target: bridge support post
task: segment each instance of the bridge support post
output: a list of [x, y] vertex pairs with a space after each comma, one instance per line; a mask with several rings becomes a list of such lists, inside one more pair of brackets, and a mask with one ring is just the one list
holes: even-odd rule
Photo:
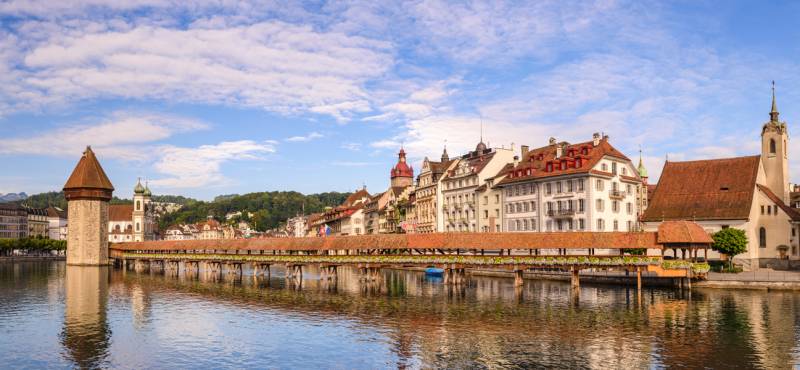
[[524, 281], [523, 276], [524, 270], [516, 270], [514, 271], [515, 275], [514, 286], [518, 287], [522, 287], [524, 285]]
[[571, 288], [574, 289], [579, 289], [580, 285], [579, 276], [579, 272], [580, 270], [576, 267], [572, 267], [571, 272]]
[[642, 271], [640, 267], [637, 267], [636, 269], [637, 283], [637, 291], [640, 292], [641, 292], [642, 288]]

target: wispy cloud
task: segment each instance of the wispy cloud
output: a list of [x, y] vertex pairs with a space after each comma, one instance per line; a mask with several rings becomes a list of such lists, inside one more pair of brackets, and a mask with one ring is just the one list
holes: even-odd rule
[[370, 166], [378, 164], [377, 162], [371, 162], [349, 161], [334, 161], [330, 163], [335, 166], [348, 167], [361, 167]]
[[317, 132], [312, 132], [307, 135], [303, 136], [293, 136], [285, 139], [285, 141], [290, 142], [307, 142], [316, 139], [322, 138], [324, 136], [323, 135]]
[[153, 185], [169, 188], [196, 188], [210, 186], [218, 186], [227, 184], [228, 180], [222, 173], [223, 164], [232, 161], [263, 159], [265, 155], [276, 152], [275, 148], [272, 144], [247, 140], [224, 142], [213, 145], [204, 145], [192, 148], [184, 147], [165, 147], [160, 149], [159, 154], [160, 158], [154, 165], [156, 171], [167, 176], [152, 181]]
[[71, 124], [32, 136], [6, 138], [0, 146], [0, 154], [29, 154], [49, 156], [71, 156], [79, 155], [87, 145], [91, 145], [104, 156], [124, 160], [146, 160], [152, 155], [152, 151], [143, 149], [143, 144], [152, 144], [169, 138], [178, 133], [207, 129], [209, 125], [199, 120], [157, 113], [119, 111], [92, 123]]

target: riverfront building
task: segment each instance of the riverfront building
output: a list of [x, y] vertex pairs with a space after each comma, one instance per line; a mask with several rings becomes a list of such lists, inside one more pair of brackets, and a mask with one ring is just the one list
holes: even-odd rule
[[490, 148], [481, 140], [476, 147], [476, 149], [456, 159], [454, 163], [449, 166], [441, 182], [443, 199], [440, 214], [444, 222], [444, 231], [499, 231], [501, 222], [501, 215], [488, 210], [485, 214], [478, 199], [492, 196], [490, 187], [486, 185], [509, 163], [513, 160], [513, 150], [502, 148]]
[[637, 231], [638, 202], [636, 197], [642, 193], [643, 182], [631, 160], [610, 144], [609, 137], [595, 133], [591, 141], [575, 144], [557, 141], [551, 138], [548, 146], [530, 150], [523, 145], [520, 159], [496, 186], [503, 189], [503, 231], [525, 232], [552, 231]]
[[422, 167], [417, 179], [417, 185], [414, 194], [414, 228], [417, 233], [427, 233], [444, 231], [444, 221], [440, 214], [439, 210], [442, 203], [442, 192], [441, 181], [445, 173], [455, 161], [450, 160], [449, 156], [445, 147], [439, 161], [432, 161], [425, 157], [422, 164]]
[[24, 238], [28, 236], [28, 216], [25, 208], [15, 203], [0, 203], [0, 238], [9, 239]]
[[[648, 208], [642, 218], [646, 230], [655, 230], [664, 220], [693, 220], [710, 233], [729, 227], [745, 230], [749, 243], [747, 252], [734, 258], [747, 269], [756, 269], [760, 267], [785, 268], [800, 266], [800, 247], [797, 242], [800, 231], [800, 212], [789, 206], [790, 191], [788, 165], [788, 134], [786, 122], [780, 122], [773, 89], [772, 108], [769, 121], [762, 126], [761, 139], [761, 154], [752, 156], [680, 162], [667, 161]], [[719, 254], [711, 253], [708, 258], [719, 258]]]
[[27, 213], [28, 223], [28, 237], [35, 238], [47, 238], [49, 235], [49, 224], [47, 216], [47, 210], [42, 208], [33, 208], [25, 206], [24, 207]]
[[68, 219], [65, 211], [57, 207], [51, 206], [46, 209], [47, 213], [48, 227], [48, 235], [50, 239], [57, 240], [66, 240], [67, 238]]
[[108, 206], [109, 219], [108, 224], [109, 242], [113, 243], [120, 242], [157, 240], [157, 226], [156, 219], [151, 200], [152, 193], [148, 187], [142, 185], [138, 180], [136, 186], [134, 187], [133, 204], [117, 204]]

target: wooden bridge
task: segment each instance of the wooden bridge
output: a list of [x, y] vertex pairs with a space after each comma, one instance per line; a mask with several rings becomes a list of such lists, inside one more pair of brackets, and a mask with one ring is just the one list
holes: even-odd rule
[[[642, 272], [648, 271], [655, 277], [677, 279], [703, 278], [708, 269], [707, 264], [697, 264], [685, 259], [664, 260], [667, 249], [689, 251], [690, 257], [710, 245], [710, 237], [696, 224], [683, 222], [661, 229], [657, 232], [572, 232], [542, 233], [457, 233], [401, 234], [326, 237], [217, 240], [153, 241], [111, 244], [109, 254], [116, 264], [139, 269], [152, 268], [177, 273], [182, 263], [184, 271], [197, 273], [201, 270], [213, 273], [242, 275], [242, 265], [250, 264], [255, 275], [268, 274], [270, 265], [283, 264], [287, 269], [287, 277], [302, 280], [303, 266], [311, 264], [319, 265], [325, 279], [335, 279], [338, 266], [348, 265], [358, 268], [366, 280], [375, 280], [380, 269], [387, 267], [438, 267], [444, 270], [445, 284], [462, 284], [465, 280], [465, 269], [501, 269], [515, 272], [515, 284], [521, 285], [524, 270], [553, 269], [571, 272], [573, 286], [578, 287], [580, 270], [620, 270], [635, 273], [640, 289]], [[630, 255], [625, 252], [660, 249], [661, 255]]]

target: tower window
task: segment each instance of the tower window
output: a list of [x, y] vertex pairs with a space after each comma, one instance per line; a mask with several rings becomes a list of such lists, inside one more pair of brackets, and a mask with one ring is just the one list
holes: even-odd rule
[[142, 202], [138, 201], [136, 203], [136, 209], [137, 211], [141, 210], [141, 203]]
[[767, 245], [766, 238], [766, 229], [763, 227], [762, 226], [759, 230], [759, 247], [762, 248], [766, 248], [766, 243]]
[[775, 154], [776, 152], [776, 144], [774, 139], [771, 139], [770, 142], [770, 147], [769, 149], [771, 154]]

